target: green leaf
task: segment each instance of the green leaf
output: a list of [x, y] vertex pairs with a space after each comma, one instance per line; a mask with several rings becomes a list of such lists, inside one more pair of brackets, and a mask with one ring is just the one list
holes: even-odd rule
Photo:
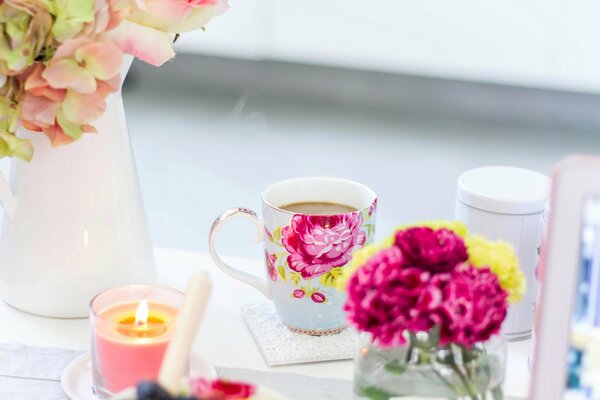
[[273, 236], [276, 242], [279, 243], [281, 240], [281, 232], [282, 228], [280, 227], [277, 227], [273, 233]]
[[367, 237], [370, 239], [374, 231], [374, 225], [372, 224], [366, 224], [362, 226], [366, 231]]
[[285, 283], [286, 282], [287, 282], [286, 274], [285, 269], [281, 264], [278, 268], [278, 272], [281, 277]]
[[321, 276], [319, 280], [322, 285], [332, 287], [336, 286], [337, 279], [341, 276], [343, 275], [342, 268], [343, 267], [337, 267], [339, 268], [334, 268], [327, 273]]
[[301, 280], [302, 279], [300, 274], [295, 272], [290, 274], [290, 280], [295, 284], [293, 285], [298, 286]]
[[371, 400], [387, 400], [391, 399], [393, 395], [387, 392], [386, 391], [375, 386], [369, 386], [365, 387], [359, 388], [358, 393], [360, 395], [364, 398]]
[[406, 371], [407, 367], [407, 363], [402, 363], [396, 360], [395, 361], [391, 361], [385, 364], [385, 370], [391, 373], [398, 375], [402, 374]]

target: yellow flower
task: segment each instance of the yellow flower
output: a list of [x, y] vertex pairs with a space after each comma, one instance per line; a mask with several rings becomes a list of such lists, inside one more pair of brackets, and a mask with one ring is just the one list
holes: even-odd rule
[[526, 282], [524, 274], [520, 269], [518, 258], [515, 253], [512, 246], [508, 243], [503, 241], [490, 242], [480, 236], [470, 234], [465, 237], [465, 241], [470, 261], [476, 267], [489, 267], [492, 272], [497, 275], [499, 282], [502, 287], [509, 295], [508, 300], [512, 303], [518, 302], [526, 291]]
[[374, 244], [370, 244], [354, 252], [352, 259], [349, 264], [342, 269], [342, 274], [338, 277], [337, 282], [337, 289], [341, 291], [346, 291], [347, 285], [351, 278], [357, 270], [361, 267], [373, 256], [380, 251], [391, 246], [383, 246]]

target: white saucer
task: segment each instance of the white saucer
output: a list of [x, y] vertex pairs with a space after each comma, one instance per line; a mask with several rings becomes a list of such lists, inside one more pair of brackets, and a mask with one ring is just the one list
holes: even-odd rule
[[[88, 352], [78, 357], [68, 364], [64, 370], [61, 377], [61, 384], [64, 391], [70, 400], [98, 400], [93, 391], [91, 357], [90, 353]], [[215, 369], [200, 358], [192, 356], [191, 361], [191, 375], [195, 377], [203, 377], [210, 380], [217, 379], [217, 374]]]

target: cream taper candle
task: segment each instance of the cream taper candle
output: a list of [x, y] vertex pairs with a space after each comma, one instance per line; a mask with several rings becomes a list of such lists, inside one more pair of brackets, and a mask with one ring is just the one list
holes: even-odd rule
[[212, 287], [210, 280], [206, 273], [198, 273], [190, 278], [186, 292], [186, 298], [182, 309], [179, 315], [179, 319], [175, 328], [172, 339], [168, 347], [160, 370], [158, 381], [161, 386], [171, 394], [176, 394], [180, 386], [181, 380], [185, 373], [194, 339], [201, 321], [204, 315]]

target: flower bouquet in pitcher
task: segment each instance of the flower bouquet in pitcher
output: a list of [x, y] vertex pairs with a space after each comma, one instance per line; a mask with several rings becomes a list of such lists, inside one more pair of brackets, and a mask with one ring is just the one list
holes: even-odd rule
[[158, 67], [175, 56], [173, 43], [179, 34], [204, 28], [212, 18], [227, 9], [226, 0], [0, 0], [0, 157], [13, 157], [10, 185], [0, 173], [0, 202], [6, 214], [0, 240], [0, 295], [4, 301], [21, 310], [40, 315], [65, 318], [85, 317], [91, 297], [107, 288], [137, 282], [154, 282], [155, 276], [153, 253], [131, 149], [121, 86], [134, 57]]
[[349, 320], [361, 333], [358, 353], [355, 360], [355, 393], [359, 398], [384, 399], [406, 396], [478, 400], [503, 398], [502, 389], [506, 355], [505, 343], [499, 335], [509, 304], [520, 299], [525, 290], [525, 278], [519, 267], [519, 262], [511, 246], [504, 242], [490, 242], [479, 236], [470, 234], [462, 223], [439, 221], [400, 228], [380, 246], [371, 245], [357, 252], [339, 287], [349, 295], [344, 307]]
[[122, 57], [126, 53], [136, 57], [158, 67], [175, 55], [172, 44], [178, 34], [201, 28], [214, 16], [224, 11], [227, 6], [226, 0], [25, 0], [6, 0], [0, 2], [0, 134], [0, 156], [18, 157], [29, 161], [34, 156], [31, 141], [16, 135], [18, 127], [45, 134], [54, 146], [70, 143], [81, 138], [84, 133], [97, 132], [93, 122], [105, 112], [107, 95], [119, 90], [121, 83]]

